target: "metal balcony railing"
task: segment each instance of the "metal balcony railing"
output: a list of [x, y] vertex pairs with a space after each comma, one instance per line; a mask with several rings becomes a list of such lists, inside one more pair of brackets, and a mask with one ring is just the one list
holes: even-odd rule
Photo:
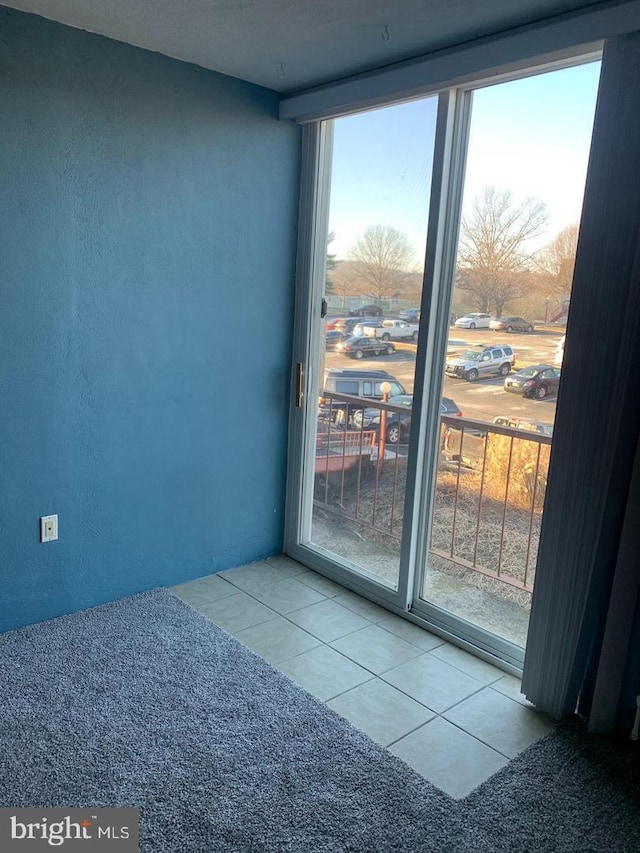
[[[551, 435], [452, 416], [441, 416], [437, 473], [433, 491], [430, 539], [431, 554], [529, 593], [532, 589], [551, 445]], [[325, 393], [318, 417], [314, 505], [362, 528], [400, 542], [404, 509], [407, 454], [411, 412], [407, 408], [347, 395]], [[400, 430], [390, 428], [400, 423]]]

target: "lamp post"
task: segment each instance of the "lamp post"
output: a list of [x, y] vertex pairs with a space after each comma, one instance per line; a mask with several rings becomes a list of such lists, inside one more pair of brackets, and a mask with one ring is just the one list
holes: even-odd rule
[[[379, 435], [378, 454], [377, 476], [379, 476], [383, 464], [385, 449], [386, 434], [387, 412], [383, 407], [381, 410]], [[390, 383], [385, 381], [380, 386], [382, 393], [382, 403], [384, 404], [388, 403], [389, 395], [391, 388]]]

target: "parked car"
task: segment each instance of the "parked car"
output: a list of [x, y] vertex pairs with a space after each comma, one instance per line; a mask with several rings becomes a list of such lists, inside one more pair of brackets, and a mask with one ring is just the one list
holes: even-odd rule
[[553, 424], [542, 422], [533, 421], [516, 417], [506, 416], [499, 416], [494, 419], [493, 423], [500, 426], [504, 426], [522, 430], [535, 432], [552, 437], [553, 431]]
[[471, 382], [476, 381], [478, 378], [497, 374], [505, 377], [515, 365], [515, 355], [513, 349], [509, 346], [493, 346], [479, 346], [474, 349], [466, 350], [458, 356], [447, 359], [445, 371], [447, 375], [465, 379]]
[[557, 393], [560, 380], [560, 372], [558, 368], [543, 364], [539, 364], [523, 368], [507, 377], [504, 383], [504, 391], [520, 394], [524, 397], [543, 399], [549, 395]]
[[[407, 413], [387, 412], [386, 417], [386, 431], [385, 440], [390, 444], [406, 443], [410, 429], [411, 417], [412, 395], [403, 394], [390, 397], [387, 403], [398, 406], [402, 406], [407, 409]], [[368, 408], [356, 412], [353, 417], [353, 426], [359, 429], [374, 430], [379, 433], [381, 421], [381, 410], [377, 408]]]
[[[352, 334], [356, 336], [364, 336], [366, 333], [366, 329], [381, 328], [383, 320], [372, 318], [368, 318], [359, 322], [353, 327]], [[376, 336], [372, 334], [368, 336]]]
[[488, 327], [495, 331], [505, 331], [509, 333], [513, 331], [532, 332], [534, 331], [534, 324], [520, 317], [509, 316], [491, 320]]
[[403, 320], [393, 319], [394, 320], [385, 319], [362, 324], [363, 334], [385, 340], [392, 340], [400, 341], [404, 340], [417, 341], [419, 328], [417, 324], [410, 324]]
[[[360, 317], [351, 317], [347, 318], [340, 318], [334, 322], [333, 326], [335, 330], [347, 335], [351, 335], [356, 325], [363, 322]], [[376, 318], [368, 318], [373, 320]]]
[[557, 345], [554, 360], [554, 364], [558, 367], [562, 366], [563, 360], [564, 350], [565, 344], [565, 340], [566, 336], [563, 335]]
[[370, 304], [371, 305], [366, 305], [353, 309], [349, 311], [349, 316], [368, 317], [378, 317], [383, 315], [383, 310], [379, 306]]
[[459, 318], [454, 323], [455, 327], [460, 328], [476, 329], [477, 328], [489, 328], [492, 319], [491, 315], [484, 313], [471, 313]]
[[[388, 403], [397, 406], [401, 406], [407, 409], [407, 412], [387, 412], [386, 419], [386, 430], [385, 441], [390, 444], [407, 443], [409, 439], [411, 421], [412, 395], [403, 394], [388, 398]], [[353, 424], [356, 428], [379, 431], [381, 422], [381, 409], [372, 407], [356, 412], [353, 417]], [[440, 406], [440, 415], [463, 416], [457, 405], [452, 399], [443, 397]]]
[[421, 313], [419, 308], [411, 308], [398, 312], [398, 319], [404, 320], [409, 323], [419, 323], [420, 319], [420, 313]]
[[444, 460], [449, 462], [453, 462], [467, 468], [475, 468], [482, 463], [485, 453], [487, 430], [469, 427], [462, 421], [460, 427], [447, 423], [442, 434], [442, 443], [441, 448]]
[[324, 394], [329, 393], [343, 394], [377, 400], [383, 400], [382, 384], [386, 382], [391, 386], [389, 397], [405, 394], [405, 389], [396, 377], [383, 370], [333, 369], [327, 369], [325, 374], [323, 395], [319, 400], [319, 416], [326, 415], [331, 411], [332, 418], [343, 425], [347, 424], [353, 412], [360, 410], [361, 406], [348, 404], [344, 401], [328, 399]]
[[[411, 308], [398, 312], [398, 319], [402, 319], [409, 323], [414, 323], [418, 324], [420, 321], [421, 312], [419, 308]], [[450, 326], [455, 323], [457, 318], [454, 312], [450, 312]]]
[[355, 335], [345, 339], [336, 345], [335, 351], [352, 358], [361, 359], [366, 356], [378, 356], [382, 354], [391, 355], [395, 352], [395, 348], [393, 344], [378, 339], [373, 337]]
[[347, 336], [340, 332], [335, 330], [331, 330], [326, 332], [325, 337], [325, 345], [326, 351], [335, 351], [337, 345], [344, 340]]

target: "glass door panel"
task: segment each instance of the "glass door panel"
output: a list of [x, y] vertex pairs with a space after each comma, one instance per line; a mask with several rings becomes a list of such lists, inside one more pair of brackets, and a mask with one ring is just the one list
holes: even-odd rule
[[455, 278], [451, 302], [456, 321], [450, 330], [444, 362], [443, 398], [452, 401], [452, 411], [442, 416], [438, 464], [427, 510], [430, 520], [427, 552], [419, 585], [419, 598], [436, 608], [416, 605], [417, 612], [449, 614], [462, 625], [502, 638], [520, 648], [525, 646], [550, 455], [567, 317], [600, 68], [599, 61], [476, 89], [473, 94]]
[[309, 392], [310, 405], [318, 407], [313, 413], [314, 454], [308, 452], [303, 476], [313, 483], [302, 529], [308, 531], [301, 543], [344, 569], [395, 591], [398, 585], [408, 451], [437, 110], [436, 96], [334, 119], [328, 224], [325, 296], [328, 310], [321, 329], [322, 355], [315, 385]]

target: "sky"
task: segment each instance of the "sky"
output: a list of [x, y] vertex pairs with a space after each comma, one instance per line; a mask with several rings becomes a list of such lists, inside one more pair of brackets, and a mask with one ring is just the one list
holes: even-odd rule
[[[580, 219], [600, 67], [600, 63], [591, 63], [479, 89], [474, 92], [463, 204], [465, 209], [487, 185], [512, 192], [515, 203], [531, 195], [546, 202], [549, 216], [547, 231], [531, 248], [540, 248], [564, 227]], [[368, 225], [390, 225], [405, 233], [414, 247], [420, 266], [424, 256], [437, 104], [437, 96], [422, 99], [335, 120], [329, 231], [336, 234], [329, 250], [342, 259]]]

